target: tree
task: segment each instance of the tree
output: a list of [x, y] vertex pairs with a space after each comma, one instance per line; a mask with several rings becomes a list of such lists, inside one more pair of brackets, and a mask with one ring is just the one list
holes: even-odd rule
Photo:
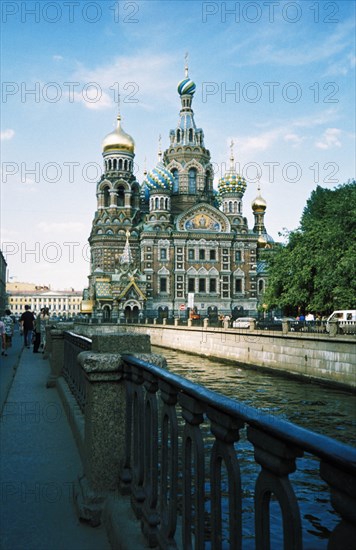
[[287, 233], [287, 244], [278, 248], [267, 260], [268, 264], [269, 281], [265, 296], [265, 300], [269, 308], [275, 307], [299, 309], [304, 312], [309, 311], [325, 314], [336, 309], [355, 308], [356, 290], [356, 181], [352, 180], [331, 190], [319, 186], [313, 191], [305, 206], [298, 229]]

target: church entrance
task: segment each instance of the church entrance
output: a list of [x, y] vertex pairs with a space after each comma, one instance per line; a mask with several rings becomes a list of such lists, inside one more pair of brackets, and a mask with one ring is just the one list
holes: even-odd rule
[[107, 305], [106, 304], [103, 308], [103, 321], [109, 321], [111, 318], [111, 311], [109, 306]]
[[140, 308], [136, 303], [130, 303], [126, 305], [124, 309], [125, 319], [127, 323], [138, 323], [139, 318]]

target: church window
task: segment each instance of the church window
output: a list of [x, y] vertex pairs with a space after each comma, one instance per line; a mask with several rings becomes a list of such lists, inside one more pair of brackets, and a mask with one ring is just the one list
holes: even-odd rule
[[190, 260], [194, 260], [195, 258], [195, 250], [193, 249], [188, 249], [188, 259]]
[[236, 278], [235, 281], [235, 292], [237, 293], [241, 293], [242, 291], [242, 279], [240, 278]]
[[127, 171], [127, 160], [125, 160], [124, 163], [124, 170]]
[[119, 170], [123, 170], [122, 169], [123, 162], [121, 158], [119, 160]]
[[232, 213], [233, 211], [233, 205], [231, 201], [229, 203], [229, 213]]
[[211, 278], [209, 282], [209, 292], [212, 293], [216, 293], [217, 286], [216, 282], [216, 278]]
[[122, 186], [120, 186], [117, 191], [117, 206], [121, 207], [124, 206], [124, 200], [125, 202], [124, 196], [125, 198], [124, 189]]
[[193, 278], [188, 278], [188, 292], [195, 292], [195, 279]]
[[117, 159], [114, 159], [113, 162], [113, 169], [116, 170], [117, 170]]
[[104, 207], [106, 207], [110, 206], [110, 194], [109, 189], [110, 188], [106, 187], [104, 189]]
[[167, 260], [167, 249], [165, 248], [161, 248], [160, 251], [160, 259], [163, 260]]
[[157, 196], [155, 199], [155, 209], [158, 209], [159, 207], [159, 199]]
[[206, 279], [202, 278], [200, 278], [199, 281], [199, 291], [200, 293], [204, 293], [206, 290]]
[[173, 179], [174, 179], [173, 186], [173, 193], [178, 193], [179, 189], [179, 184], [178, 171], [175, 167], [172, 171]]
[[160, 277], [160, 292], [162, 292], [166, 293], [167, 291], [167, 277]]
[[235, 257], [236, 262], [241, 262], [242, 260], [242, 253], [239, 249], [237, 252], [236, 250]]
[[189, 142], [192, 142], [193, 140], [193, 130], [191, 129], [189, 129]]
[[216, 251], [214, 250], [210, 250], [209, 257], [210, 255], [210, 260], [214, 261], [215, 259], [216, 261]]
[[260, 279], [258, 283], [258, 291], [259, 293], [263, 293], [264, 291], [264, 280], [262, 279]]
[[177, 132], [177, 143], [180, 143], [181, 136], [180, 129], [178, 129]]
[[189, 194], [195, 194], [196, 192], [196, 179], [197, 173], [195, 168], [190, 168], [188, 174], [188, 190]]
[[199, 260], [205, 260], [205, 249], [199, 249]]

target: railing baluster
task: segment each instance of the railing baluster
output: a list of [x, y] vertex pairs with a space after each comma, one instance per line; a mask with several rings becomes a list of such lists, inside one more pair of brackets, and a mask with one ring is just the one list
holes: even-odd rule
[[144, 374], [144, 385], [146, 392], [144, 406], [144, 485], [145, 499], [142, 511], [143, 515], [142, 520], [142, 524], [143, 532], [151, 548], [157, 545], [157, 526], [159, 523], [159, 516], [157, 508], [158, 492], [158, 414], [157, 397], [158, 383], [154, 376], [146, 372]]
[[144, 486], [144, 393], [142, 372], [137, 367], [133, 367], [133, 381], [135, 382], [133, 394], [133, 431], [132, 466], [133, 476], [131, 498], [132, 506], [137, 518], [142, 518], [142, 509], [145, 497]]
[[320, 475], [329, 484], [331, 495], [331, 502], [334, 508], [341, 516], [341, 520], [329, 537], [328, 550], [354, 550], [356, 546], [356, 484], [355, 477], [347, 472], [340, 470], [324, 461], [320, 463]]
[[281, 509], [283, 524], [284, 550], [302, 550], [302, 532], [299, 506], [292, 486], [289, 480], [288, 475], [296, 470], [295, 458], [303, 456], [303, 452], [298, 448], [287, 445], [283, 442], [255, 428], [249, 427], [247, 431], [248, 439], [254, 444], [255, 452], [255, 459], [262, 467], [255, 486], [255, 526], [256, 550], [270, 550], [270, 501], [272, 494], [276, 497]]
[[204, 536], [205, 512], [204, 491], [205, 473], [204, 444], [201, 431], [199, 426], [203, 421], [203, 409], [200, 404], [195, 398], [181, 393], [178, 398], [182, 408], [182, 413], [183, 417], [186, 422], [184, 428], [182, 445], [183, 451], [183, 514], [182, 537], [183, 548], [188, 550], [192, 548], [199, 550], [204, 548]]
[[239, 465], [233, 443], [239, 440], [239, 429], [243, 428], [244, 423], [213, 408], [208, 408], [207, 415], [211, 422], [211, 430], [216, 439], [212, 447], [210, 472], [211, 494], [212, 540], [212, 546], [213, 550], [220, 550], [223, 546], [222, 509], [222, 500], [221, 495], [222, 491], [221, 482], [222, 479], [221, 472], [222, 465], [224, 464], [227, 472], [228, 494], [229, 526], [226, 536], [228, 532], [229, 547], [233, 550], [240, 550], [242, 543], [242, 511], [241, 478]]
[[176, 544], [174, 538], [176, 532], [178, 507], [178, 424], [176, 411], [177, 397], [177, 390], [166, 382], [160, 381], [160, 387], [161, 397], [163, 404], [161, 415], [161, 467], [160, 500], [160, 523], [158, 537], [160, 547], [166, 549], [176, 548]]

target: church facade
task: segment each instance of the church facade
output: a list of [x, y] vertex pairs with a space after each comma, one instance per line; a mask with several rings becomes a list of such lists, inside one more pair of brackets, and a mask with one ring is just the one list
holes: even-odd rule
[[83, 293], [82, 312], [104, 320], [159, 318], [188, 315], [216, 319], [218, 315], [238, 316], [256, 313], [261, 302], [266, 282], [264, 263], [260, 258], [261, 250], [271, 247], [273, 242], [266, 232], [264, 221], [266, 203], [259, 193], [252, 205], [255, 222], [251, 230], [243, 213], [243, 197], [247, 184], [246, 180], [236, 172], [233, 150], [231, 145], [230, 168], [219, 181], [217, 191], [213, 186], [213, 169], [209, 150], [205, 146], [203, 129], [196, 127], [192, 103], [196, 87], [185, 68], [185, 78], [177, 85], [181, 106], [177, 127], [169, 132], [169, 147], [163, 152], [159, 151], [157, 166], [144, 174], [144, 181], [140, 184], [133, 173], [135, 146], [134, 139], [123, 130], [119, 115], [116, 129], [105, 137], [103, 144], [104, 172], [96, 186], [97, 206], [89, 239], [91, 251], [91, 269], [88, 288]]

